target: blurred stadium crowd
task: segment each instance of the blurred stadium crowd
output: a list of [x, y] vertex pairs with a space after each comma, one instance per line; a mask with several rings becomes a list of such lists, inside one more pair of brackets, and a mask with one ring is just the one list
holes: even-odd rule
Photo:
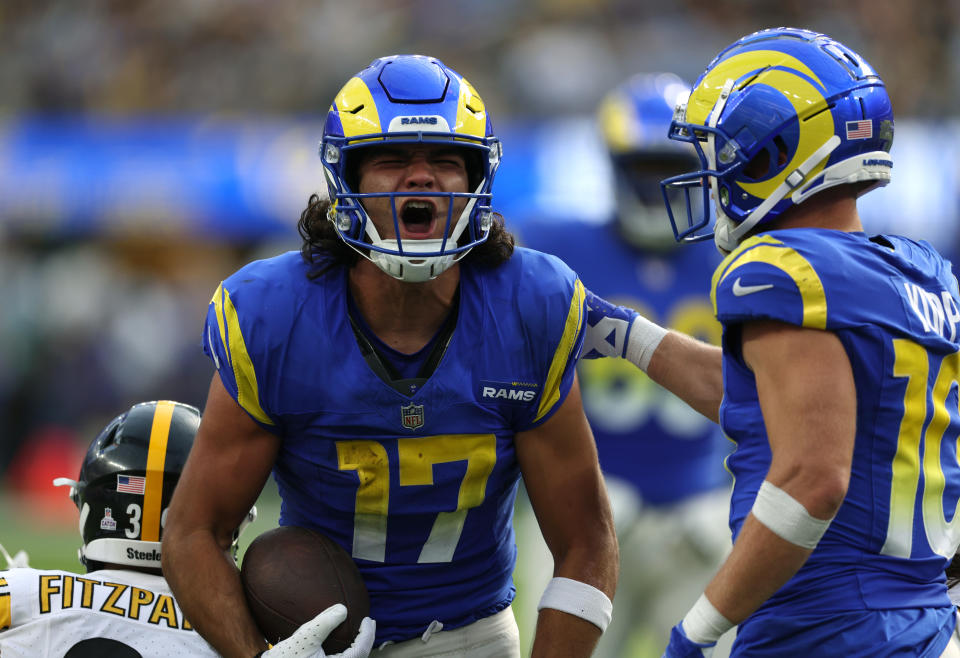
[[[169, 398], [202, 406], [212, 368], [201, 352], [199, 336], [207, 303], [219, 279], [253, 257], [297, 246], [296, 211], [320, 185], [320, 169], [301, 168], [302, 184], [276, 213], [284, 219], [242, 231], [235, 206], [223, 203], [221, 217], [204, 217], [203, 231], [188, 213], [164, 217], [162, 205], [109, 207], [109, 200], [86, 211], [99, 216], [74, 224], [71, 202], [86, 193], [98, 198], [97, 173], [50, 201], [49, 181], [79, 173], [54, 170], [65, 161], [80, 169], [99, 147], [48, 163], [34, 138], [30, 158], [3, 156], [20, 137], [24, 121], [109, 122], [139, 121], [144, 130], [168, 116], [243, 118], [239, 131], [257, 122], [318, 121], [345, 78], [375, 57], [395, 52], [431, 53], [465, 75], [480, 90], [501, 134], [514, 126], [591, 115], [601, 95], [635, 71], [672, 70], [692, 81], [712, 54], [737, 37], [763, 27], [791, 25], [824, 31], [867, 55], [885, 78], [898, 117], [937, 123], [953, 119], [960, 96], [959, 3], [944, 0], [904, 3], [893, 0], [781, 0], [680, 0], [671, 4], [646, 0], [125, 0], [5, 0], [0, 7], [0, 192], [31, 194], [30, 206], [0, 204], [0, 477], [47, 487], [46, 475], [20, 477], [43, 445], [85, 444], [114, 412], [142, 399]], [[504, 168], [494, 189], [524, 200], [536, 197]], [[154, 170], [132, 167], [123, 181], [136, 199], [138, 184], [149, 186]], [[311, 158], [320, 133], [318, 122], [297, 146], [297, 157]], [[543, 146], [506, 138], [506, 157]], [[559, 154], [575, 167], [579, 152], [560, 143]]]
[[648, 0], [402, 0], [158, 0], [75, 2], [68, 0], [6, 0], [0, 12], [4, 55], [0, 60], [4, 110], [131, 113], [190, 112], [315, 113], [325, 108], [347, 74], [360, 69], [375, 57], [400, 51], [432, 54], [469, 77], [498, 116], [522, 114], [554, 115], [592, 110], [600, 95], [629, 74], [639, 70], [670, 70], [691, 79], [711, 56], [734, 38], [764, 26], [793, 25], [822, 31], [867, 53], [885, 78], [900, 116], [940, 116], [952, 114], [960, 95], [956, 61], [960, 43], [955, 32], [960, 6], [947, 0], [904, 3], [893, 0], [851, 0], [841, 3], [824, 0], [679, 0], [670, 4]]

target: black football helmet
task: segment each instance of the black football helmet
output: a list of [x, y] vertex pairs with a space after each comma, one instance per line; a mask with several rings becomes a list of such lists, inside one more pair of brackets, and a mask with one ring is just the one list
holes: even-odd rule
[[[56, 478], [54, 486], [70, 486], [70, 496], [79, 510], [79, 530], [83, 540], [78, 556], [89, 572], [110, 564], [160, 570], [161, 540], [167, 509], [191, 448], [200, 423], [200, 413], [195, 406], [164, 400], [140, 403], [113, 419], [92, 442], [83, 461], [78, 479]], [[256, 517], [254, 507], [240, 529]]]

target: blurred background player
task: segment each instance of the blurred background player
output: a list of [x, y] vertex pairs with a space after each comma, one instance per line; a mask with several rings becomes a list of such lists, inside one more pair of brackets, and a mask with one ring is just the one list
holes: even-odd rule
[[[127, 657], [217, 656], [216, 652], [186, 621], [161, 572], [160, 549], [166, 508], [194, 440], [201, 416], [196, 408], [170, 400], [139, 403], [110, 422], [89, 446], [77, 480], [56, 478], [55, 486], [70, 486], [70, 496], [79, 510], [79, 528], [83, 543], [78, 556], [88, 572], [82, 576], [68, 571], [19, 568], [0, 572], [0, 654], [3, 658], [120, 656]], [[253, 520], [256, 510], [251, 510], [247, 520]]]
[[[718, 427], [622, 359], [581, 360], [578, 369], [585, 410], [597, 441], [600, 462], [611, 499], [620, 546], [621, 568], [612, 623], [601, 640], [596, 655], [618, 658], [659, 654], [674, 624], [719, 565], [730, 546], [727, 512], [731, 480], [722, 463], [731, 446]], [[597, 111], [598, 126], [611, 161], [616, 203], [615, 215], [605, 222], [543, 220], [525, 224], [522, 236], [526, 245], [561, 257], [594, 293], [636, 309], [661, 324], [719, 345], [721, 328], [713, 315], [708, 294], [710, 278], [721, 257], [710, 244], [680, 250], [665, 215], [659, 182], [663, 178], [687, 171], [697, 162], [691, 146], [673, 142], [666, 138], [677, 99], [689, 93], [689, 85], [672, 73], [637, 74], [607, 94]], [[524, 579], [546, 580], [550, 569], [530, 510], [521, 510], [522, 530], [520, 573]]]

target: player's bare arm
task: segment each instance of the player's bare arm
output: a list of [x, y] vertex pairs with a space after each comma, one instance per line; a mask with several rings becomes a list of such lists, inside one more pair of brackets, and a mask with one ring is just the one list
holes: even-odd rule
[[[841, 341], [831, 332], [802, 328], [775, 322], [755, 322], [745, 325], [743, 332], [743, 356], [756, 378], [759, 397], [772, 451], [772, 461], [765, 480], [801, 504], [812, 518], [826, 521], [833, 518], [844, 499], [850, 472], [856, 426], [856, 390], [850, 363]], [[755, 610], [799, 570], [813, 549], [801, 547], [779, 536], [751, 513], [747, 518], [731, 554], [704, 592], [718, 611], [733, 623], [739, 623]]]
[[719, 407], [723, 396], [722, 381], [722, 352], [720, 348], [675, 331], [670, 331], [663, 338], [652, 355], [646, 371], [651, 379], [683, 400], [692, 408], [714, 422], [719, 422]]
[[[561, 407], [549, 420], [536, 428], [516, 435], [516, 449], [526, 488], [545, 540], [554, 558], [554, 576], [592, 585], [612, 601], [616, 585], [618, 566], [618, 552], [612, 517], [592, 435], [583, 412], [577, 379]], [[550, 608], [543, 608], [539, 614], [532, 656], [589, 656], [601, 632], [600, 628], [585, 619]]]
[[170, 506], [163, 541], [163, 568], [173, 590], [191, 624], [223, 655], [229, 657], [248, 658], [265, 649], [266, 645], [247, 608], [235, 563], [230, 548], [233, 530], [254, 503], [269, 475], [279, 444], [279, 439], [256, 424], [227, 393], [218, 375], [214, 375], [197, 437]]

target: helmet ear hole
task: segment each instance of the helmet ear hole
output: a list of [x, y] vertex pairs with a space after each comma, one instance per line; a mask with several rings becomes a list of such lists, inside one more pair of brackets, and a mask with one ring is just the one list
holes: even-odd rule
[[[744, 176], [753, 180], [763, 180], [780, 172], [789, 160], [787, 144], [781, 135], [777, 135], [772, 140], [772, 145], [762, 149], [744, 166], [743, 171]], [[773, 153], [776, 157], [774, 161]]]
[[745, 177], [755, 180], [759, 180], [765, 178], [769, 174], [771, 157], [768, 149], [762, 149], [743, 167], [743, 173]]
[[787, 145], [782, 136], [778, 135], [773, 140], [777, 148], [778, 157], [777, 160], [777, 169], [778, 171], [784, 167], [789, 162]]

